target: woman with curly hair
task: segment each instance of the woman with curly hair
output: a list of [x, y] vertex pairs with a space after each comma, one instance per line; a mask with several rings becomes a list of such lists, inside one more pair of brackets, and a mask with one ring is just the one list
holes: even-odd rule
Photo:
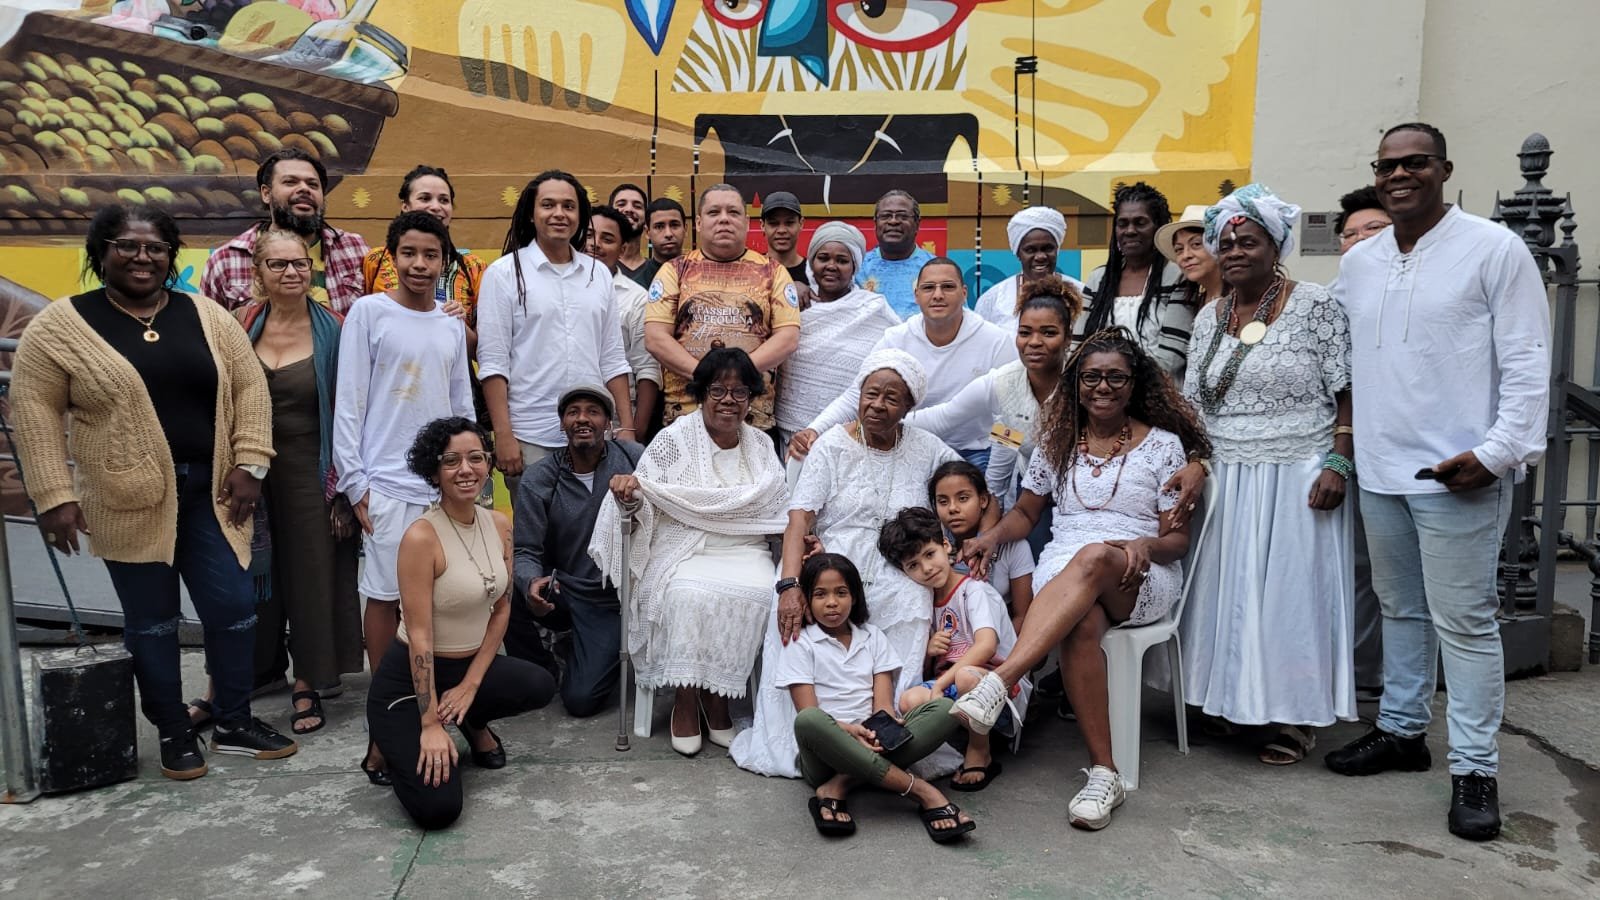
[[489, 722], [544, 707], [555, 694], [555, 680], [547, 670], [526, 660], [498, 654], [509, 619], [512, 536], [509, 518], [475, 503], [493, 460], [486, 434], [469, 418], [455, 417], [431, 421], [418, 432], [405, 460], [410, 471], [439, 491], [439, 499], [406, 529], [400, 548], [398, 571], [403, 616], [396, 636], [373, 675], [367, 702], [368, 729], [388, 765], [396, 795], [411, 818], [424, 829], [446, 828], [458, 818], [464, 806], [457, 747], [444, 728], [454, 723], [468, 742], [472, 762], [480, 768], [497, 769], [506, 766], [506, 751]]
[[1190, 545], [1187, 522], [1173, 515], [1179, 497], [1164, 487], [1185, 464], [1185, 447], [1209, 456], [1209, 446], [1202, 425], [1154, 360], [1125, 329], [1118, 328], [1088, 336], [1069, 359], [1058, 390], [1044, 403], [1041, 435], [1016, 504], [997, 525], [964, 542], [961, 555], [981, 578], [999, 546], [1025, 537], [1053, 501], [1053, 533], [1034, 574], [1034, 598], [1012, 654], [956, 702], [953, 713], [981, 734], [996, 722], [1011, 688], [1056, 646], [1061, 644], [1065, 688], [1090, 753], [1089, 783], [1070, 801], [1071, 824], [1094, 831], [1109, 824], [1111, 811], [1124, 800], [1124, 788], [1112, 755], [1106, 664], [1099, 644], [1106, 631], [1119, 625], [1142, 625], [1161, 620], [1178, 600], [1182, 588], [1181, 561]]
[[1292, 225], [1301, 210], [1251, 183], [1210, 208], [1205, 215], [1205, 241], [1218, 260], [1230, 292], [1204, 307], [1197, 319], [1190, 356], [1195, 362], [1183, 392], [1197, 406], [1216, 445], [1209, 536], [1189, 562], [1193, 599], [1181, 622], [1186, 700], [1221, 720], [1212, 724], [1225, 734], [1236, 726], [1266, 726], [1257, 757], [1266, 765], [1297, 764], [1314, 746], [1313, 728], [1356, 718], [1353, 663], [1354, 540], [1345, 482], [1354, 473], [1350, 389], [1350, 337], [1345, 311], [1321, 286], [1289, 279], [1278, 262], [1293, 249]]

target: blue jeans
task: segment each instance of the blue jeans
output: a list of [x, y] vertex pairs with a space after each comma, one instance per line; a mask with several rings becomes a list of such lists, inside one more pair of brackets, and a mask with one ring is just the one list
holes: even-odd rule
[[1440, 652], [1448, 688], [1447, 713], [1451, 774], [1498, 773], [1497, 735], [1504, 707], [1504, 661], [1497, 617], [1499, 598], [1496, 583], [1498, 553], [1509, 510], [1511, 483], [1504, 481], [1468, 494], [1383, 495], [1361, 490], [1359, 500], [1368, 541], [1373, 586], [1381, 602], [1384, 692], [1376, 725], [1384, 731], [1406, 737], [1424, 734], [1428, 726]]
[[968, 462], [975, 466], [981, 471], [986, 471], [992, 450], [988, 445], [977, 449], [959, 450], [959, 455]]
[[190, 727], [181, 682], [179, 635], [181, 608], [179, 578], [186, 586], [203, 625], [207, 666], [213, 682], [218, 723], [233, 725], [249, 718], [254, 659], [255, 600], [252, 582], [220, 528], [211, 486], [210, 463], [178, 464], [176, 481], [179, 506], [174, 564], [105, 561], [124, 614], [124, 645], [131, 655], [143, 712], [164, 736]]

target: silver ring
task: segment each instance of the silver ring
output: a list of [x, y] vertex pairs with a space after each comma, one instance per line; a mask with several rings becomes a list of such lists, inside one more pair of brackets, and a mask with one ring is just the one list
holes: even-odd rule
[[54, 533], [46, 533], [46, 542], [52, 545], [58, 543], [58, 535]]

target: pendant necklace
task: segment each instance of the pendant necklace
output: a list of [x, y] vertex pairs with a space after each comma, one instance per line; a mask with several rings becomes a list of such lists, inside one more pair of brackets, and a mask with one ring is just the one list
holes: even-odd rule
[[[1237, 322], [1237, 289], [1224, 296], [1217, 314], [1219, 326], [1214, 330], [1210, 344], [1199, 369], [1199, 394], [1203, 407], [1208, 411], [1215, 412], [1220, 406], [1250, 351], [1264, 339], [1268, 331], [1267, 322], [1285, 285], [1285, 280], [1278, 276], [1264, 293], [1251, 320], [1241, 326]], [[1216, 381], [1208, 386], [1207, 379], [1224, 334], [1237, 328], [1237, 344]]]
[[1109, 465], [1113, 457], [1118, 459], [1118, 467], [1109, 497], [1100, 506], [1092, 506], [1084, 501], [1078, 490], [1076, 475], [1079, 465], [1079, 460], [1074, 460], [1069, 475], [1073, 494], [1082, 508], [1087, 511], [1097, 511], [1105, 509], [1113, 502], [1120, 487], [1120, 481], [1125, 469], [1127, 455], [1121, 452], [1123, 448], [1131, 439], [1131, 429], [1126, 421], [1112, 452], [1112, 456], [1108, 457], [1100, 464], [1092, 464], [1092, 457], [1088, 455], [1087, 440], [1081, 433], [1078, 448], [1081, 461], [1092, 465], [1092, 474], [1098, 478], [1104, 465]]
[[[454, 518], [441, 508], [456, 534], [458, 539], [478, 573], [482, 582], [486, 601], [492, 604], [495, 600], [495, 579], [491, 567], [487, 573], [479, 563], [472, 551], [468, 542], [462, 537], [461, 528]], [[476, 533], [487, 557], [489, 553], [486, 539], [481, 528], [478, 524], [478, 515], [474, 506], [474, 521], [472, 527]]]
[[147, 317], [142, 317], [133, 313], [111, 297], [110, 292], [106, 290], [105, 295], [107, 300], [116, 309], [140, 323], [145, 329], [142, 336], [144, 341], [148, 343], [154, 343], [160, 341], [160, 335], [153, 327], [153, 321], [167, 305], [168, 296], [164, 295], [157, 305], [155, 310]]
[[1086, 430], [1079, 434], [1078, 450], [1084, 461], [1092, 466], [1092, 475], [1097, 478], [1101, 476], [1104, 466], [1108, 465], [1121, 454], [1122, 450], [1131, 439], [1131, 430], [1125, 421], [1109, 453], [1102, 462], [1095, 463], [1088, 444]]

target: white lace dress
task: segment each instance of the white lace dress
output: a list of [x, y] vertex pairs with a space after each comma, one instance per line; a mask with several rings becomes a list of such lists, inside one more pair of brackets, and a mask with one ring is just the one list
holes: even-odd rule
[[1190, 553], [1190, 598], [1181, 621], [1187, 701], [1239, 725], [1284, 724], [1319, 726], [1356, 718], [1353, 664], [1353, 533], [1349, 502], [1332, 511], [1312, 511], [1307, 501], [1332, 443], [1336, 394], [1350, 387], [1350, 344], [1346, 314], [1321, 286], [1299, 283], [1263, 340], [1248, 354], [1223, 400], [1210, 409], [1201, 399], [1200, 379], [1214, 386], [1239, 342], [1224, 333], [1209, 367], [1204, 364], [1218, 327], [1218, 301], [1209, 305], [1196, 317], [1184, 394], [1201, 410], [1214, 448], [1204, 527]]
[[[1032, 578], [1035, 597], [1045, 585], [1057, 576], [1086, 544], [1159, 536], [1161, 513], [1172, 508], [1178, 496], [1160, 488], [1187, 463], [1180, 438], [1164, 429], [1152, 428], [1146, 437], [1120, 460], [1109, 462], [1074, 454], [1074, 470], [1060, 475], [1043, 452], [1034, 452], [1021, 487], [1053, 501], [1052, 537], [1042, 552]], [[1135, 626], [1160, 620], [1177, 601], [1183, 589], [1181, 563], [1152, 564], [1126, 625]], [[1095, 464], [1103, 466], [1099, 477], [1092, 473]]]
[[[836, 426], [819, 437], [809, 453], [790, 500], [790, 508], [816, 513], [815, 531], [827, 551], [843, 554], [857, 566], [863, 578], [871, 624], [882, 630], [901, 665], [896, 682], [896, 695], [922, 680], [921, 671], [932, 615], [932, 594], [885, 561], [877, 549], [878, 529], [904, 507], [927, 505], [927, 481], [940, 463], [961, 458], [934, 435], [914, 427], [905, 427], [899, 446], [893, 451], [873, 451], [850, 437], [843, 426]], [[781, 648], [776, 621], [775, 597], [768, 620], [759, 693], [756, 701], [754, 726], [739, 733], [729, 752], [737, 765], [761, 774], [798, 777], [793, 722], [796, 713], [787, 690], [775, 687], [774, 677]]]

